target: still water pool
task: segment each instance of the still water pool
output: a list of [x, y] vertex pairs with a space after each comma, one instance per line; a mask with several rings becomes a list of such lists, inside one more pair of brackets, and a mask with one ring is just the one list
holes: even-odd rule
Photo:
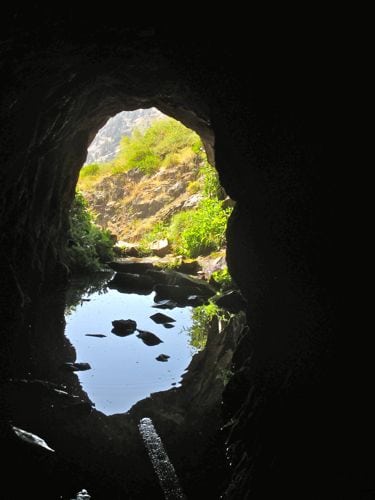
[[[76, 306], [67, 310], [65, 334], [75, 348], [77, 355], [76, 362], [88, 362], [91, 366], [91, 370], [76, 373], [82, 386], [97, 409], [107, 415], [126, 412], [137, 402], [155, 392], [166, 390], [180, 385], [181, 376], [185, 371], [192, 357], [197, 351], [190, 343], [190, 329], [192, 322], [192, 308], [175, 308], [171, 310], [161, 310], [154, 307], [154, 292], [148, 295], [126, 294], [113, 289], [105, 288], [90, 294], [85, 294]], [[112, 333], [112, 320], [131, 319], [137, 321], [137, 328], [149, 331], [158, 336], [163, 342], [155, 346], [147, 346], [135, 333], [122, 338]], [[168, 329], [149, 318], [157, 312], [161, 312], [175, 319], [173, 328]], [[167, 362], [161, 362], [154, 359], [161, 354], [165, 354], [170, 356]], [[102, 334], [107, 336], [102, 338], [88, 336], [85, 334]]]

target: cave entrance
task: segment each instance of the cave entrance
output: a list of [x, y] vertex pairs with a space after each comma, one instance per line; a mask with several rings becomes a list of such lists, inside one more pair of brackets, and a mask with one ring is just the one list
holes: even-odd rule
[[[233, 305], [229, 303], [229, 309], [222, 309], [223, 293], [235, 287], [229, 275], [225, 260], [225, 229], [233, 204], [220, 185], [216, 170], [209, 163], [200, 137], [178, 121], [163, 114], [155, 108], [121, 112], [110, 119], [98, 132], [88, 149], [88, 155], [81, 170], [70, 219], [71, 227], [67, 255], [74, 276], [67, 303], [65, 332], [77, 352], [77, 363], [90, 363], [77, 366], [80, 382], [97, 409], [108, 415], [127, 412], [136, 403], [154, 393], [181, 386], [181, 380], [194, 354], [204, 349], [209, 331], [218, 330], [229, 320]], [[224, 385], [228, 378], [231, 366], [228, 362], [219, 373]]]

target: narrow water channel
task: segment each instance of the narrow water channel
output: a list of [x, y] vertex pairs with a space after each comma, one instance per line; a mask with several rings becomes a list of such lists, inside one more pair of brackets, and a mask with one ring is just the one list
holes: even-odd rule
[[[154, 307], [154, 291], [146, 296], [132, 293], [121, 293], [104, 285], [100, 290], [84, 293], [74, 306], [67, 308], [65, 334], [77, 352], [77, 362], [90, 363], [91, 370], [77, 372], [81, 385], [97, 409], [107, 415], [126, 412], [137, 402], [147, 397], [152, 393], [180, 386], [181, 376], [185, 371], [197, 349], [190, 344], [190, 328], [192, 324], [192, 307], [186, 307], [163, 311]], [[137, 322], [137, 328], [154, 333], [163, 341], [159, 345], [147, 346], [137, 335], [137, 331], [122, 338], [112, 332], [112, 320], [131, 319]], [[161, 311], [175, 320], [170, 329], [153, 321], [149, 316]], [[161, 353], [170, 356], [166, 362], [155, 360]], [[102, 337], [90, 336], [94, 334], [106, 335]], [[71, 290], [73, 296], [76, 291]]]

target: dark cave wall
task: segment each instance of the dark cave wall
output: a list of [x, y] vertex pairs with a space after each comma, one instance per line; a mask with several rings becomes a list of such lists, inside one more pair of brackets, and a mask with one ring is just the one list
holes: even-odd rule
[[37, 23], [24, 31], [21, 16], [9, 27], [2, 50], [3, 99], [1, 106], [1, 261], [3, 321], [3, 364], [11, 373], [19, 359], [21, 346], [28, 342], [25, 330], [17, 328], [27, 316], [28, 307], [43, 281], [61, 281], [66, 273], [60, 257], [67, 212], [80, 167], [84, 160], [88, 143], [107, 117], [123, 109], [155, 106], [201, 132], [209, 151], [215, 151], [215, 160], [224, 189], [238, 202], [228, 227], [228, 263], [232, 274], [248, 300], [249, 333], [243, 337], [235, 356], [236, 373], [225, 391], [223, 411], [228, 437], [228, 457], [234, 469], [224, 498], [268, 498], [288, 494], [289, 498], [338, 498], [344, 484], [338, 421], [340, 392], [337, 388], [337, 373], [341, 365], [335, 352], [334, 277], [332, 218], [333, 185], [337, 175], [333, 165], [326, 165], [324, 153], [325, 130], [320, 118], [325, 104], [318, 71], [324, 71], [310, 55], [319, 48], [304, 47], [305, 67], [297, 55], [277, 46], [246, 49], [245, 37], [219, 40], [208, 31], [197, 39], [185, 31], [139, 30], [91, 25], [89, 33], [69, 19], [60, 18], [53, 23]]

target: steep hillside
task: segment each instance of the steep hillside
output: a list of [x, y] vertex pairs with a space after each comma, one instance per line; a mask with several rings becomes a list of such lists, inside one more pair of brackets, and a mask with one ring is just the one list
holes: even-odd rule
[[95, 138], [88, 149], [88, 153], [85, 164], [97, 163], [101, 163], [109, 161], [115, 157], [119, 150], [120, 142], [123, 136], [131, 136], [134, 129], [144, 130], [150, 126], [152, 122], [165, 116], [155, 108], [141, 109], [133, 111], [125, 111], [120, 113], [109, 119], [107, 123], [100, 129]]
[[97, 216], [96, 222], [101, 226], [110, 230], [118, 239], [133, 242], [138, 240], [158, 223], [169, 221], [174, 214], [183, 210], [195, 208], [202, 198], [200, 187], [204, 182], [200, 170], [201, 165], [199, 161], [192, 162], [173, 165], [162, 168], [152, 175], [148, 175], [136, 168], [124, 173], [113, 174], [105, 177], [97, 183], [82, 192], [93, 211]]
[[154, 243], [163, 241], [164, 247], [187, 257], [195, 257], [219, 250], [225, 243], [225, 227], [231, 210], [227, 201], [223, 204], [224, 195], [215, 169], [209, 165], [202, 143], [198, 135], [176, 120], [167, 117], [156, 121], [145, 130], [135, 129], [130, 137], [125, 136], [121, 139], [118, 153], [110, 162], [85, 165], [82, 169], [77, 189], [83, 194], [96, 218], [96, 222], [104, 229], [108, 229], [117, 239], [126, 243], [140, 243], [143, 252], [154, 250]]

